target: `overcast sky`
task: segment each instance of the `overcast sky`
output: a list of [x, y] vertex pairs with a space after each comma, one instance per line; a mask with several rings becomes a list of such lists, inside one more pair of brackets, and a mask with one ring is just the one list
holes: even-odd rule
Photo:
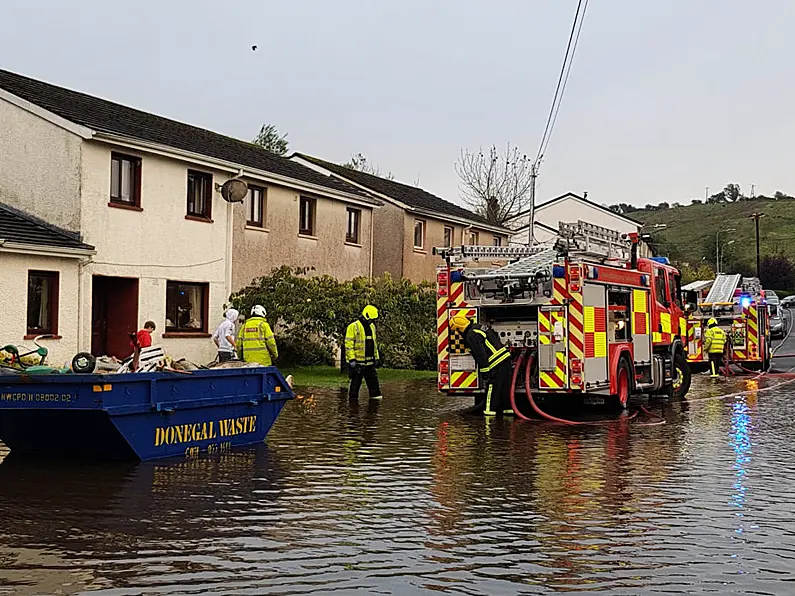
[[[289, 135], [291, 149], [342, 162], [358, 151], [398, 178], [456, 202], [460, 194], [453, 166], [461, 149], [511, 142], [535, 156], [546, 120], [577, 0], [338, 0], [274, 1], [139, 0], [123, 3], [102, 0], [48, 1], [27, 0], [3, 5], [0, 67], [244, 139], [252, 139], [262, 123], [272, 123]], [[703, 197], [707, 185], [713, 193], [730, 180], [768, 195], [779, 189], [795, 194], [791, 147], [795, 138], [795, 63], [791, 42], [795, 3], [789, 0], [592, 0], [560, 114], [539, 178], [539, 199], [544, 200], [568, 191], [589, 191], [589, 197], [602, 203], [680, 201]]]

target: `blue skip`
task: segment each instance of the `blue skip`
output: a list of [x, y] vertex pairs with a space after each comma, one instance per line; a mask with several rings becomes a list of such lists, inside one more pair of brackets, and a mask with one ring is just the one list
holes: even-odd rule
[[191, 371], [187, 373], [162, 372], [95, 375], [66, 374], [62, 375], [0, 375], [0, 439], [15, 453], [120, 460], [147, 460], [175, 456], [195, 456], [202, 452], [216, 453], [226, 451], [234, 447], [262, 442], [287, 401], [295, 396], [277, 367], [242, 367]]

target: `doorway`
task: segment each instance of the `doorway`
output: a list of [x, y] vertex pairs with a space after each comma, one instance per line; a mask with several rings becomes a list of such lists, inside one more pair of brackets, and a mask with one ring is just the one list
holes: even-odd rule
[[122, 359], [128, 357], [132, 351], [129, 334], [137, 332], [138, 316], [139, 280], [135, 278], [130, 278], [103, 276], [94, 276], [92, 283], [92, 353], [96, 356], [107, 355]]

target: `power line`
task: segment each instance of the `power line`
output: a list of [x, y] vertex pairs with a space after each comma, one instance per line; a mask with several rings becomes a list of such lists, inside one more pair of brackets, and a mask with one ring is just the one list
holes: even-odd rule
[[570, 71], [583, 23], [589, 0], [578, 0], [578, 3], [570, 33], [564, 58], [552, 103], [536, 159], [536, 164], [542, 158], [551, 137], [552, 130], [554, 126], [568, 79]]

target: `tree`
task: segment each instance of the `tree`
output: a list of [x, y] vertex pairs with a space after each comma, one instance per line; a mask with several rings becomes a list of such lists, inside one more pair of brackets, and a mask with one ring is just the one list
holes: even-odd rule
[[702, 205], [703, 203], [704, 202], [699, 199], [692, 199], [691, 201], [691, 205]]
[[792, 290], [795, 286], [795, 266], [789, 258], [781, 254], [777, 255], [769, 255], [762, 258], [760, 265], [760, 276], [763, 287], [775, 290]]
[[793, 197], [784, 193], [780, 191], [776, 191], [774, 195], [774, 199], [777, 200], [782, 200], [793, 199]]
[[462, 149], [460, 157], [455, 167], [464, 201], [479, 214], [483, 216], [491, 223], [501, 225], [526, 208], [530, 206], [532, 179], [534, 168], [533, 162], [509, 142], [504, 153], [500, 153], [494, 145], [486, 153], [481, 149], [476, 152]]
[[744, 198], [741, 192], [739, 184], [729, 183], [724, 187], [723, 194], [727, 202], [735, 202]]
[[283, 156], [288, 152], [288, 147], [287, 134], [280, 136], [278, 131], [274, 125], [269, 124], [262, 126], [253, 143], [261, 147], [278, 155]]
[[358, 171], [376, 176], [380, 176], [393, 181], [394, 175], [390, 172], [383, 176], [382, 175], [379, 167], [372, 165], [362, 153], [357, 153], [356, 155], [352, 155], [349, 161], [343, 164], [343, 167], [353, 170]]

